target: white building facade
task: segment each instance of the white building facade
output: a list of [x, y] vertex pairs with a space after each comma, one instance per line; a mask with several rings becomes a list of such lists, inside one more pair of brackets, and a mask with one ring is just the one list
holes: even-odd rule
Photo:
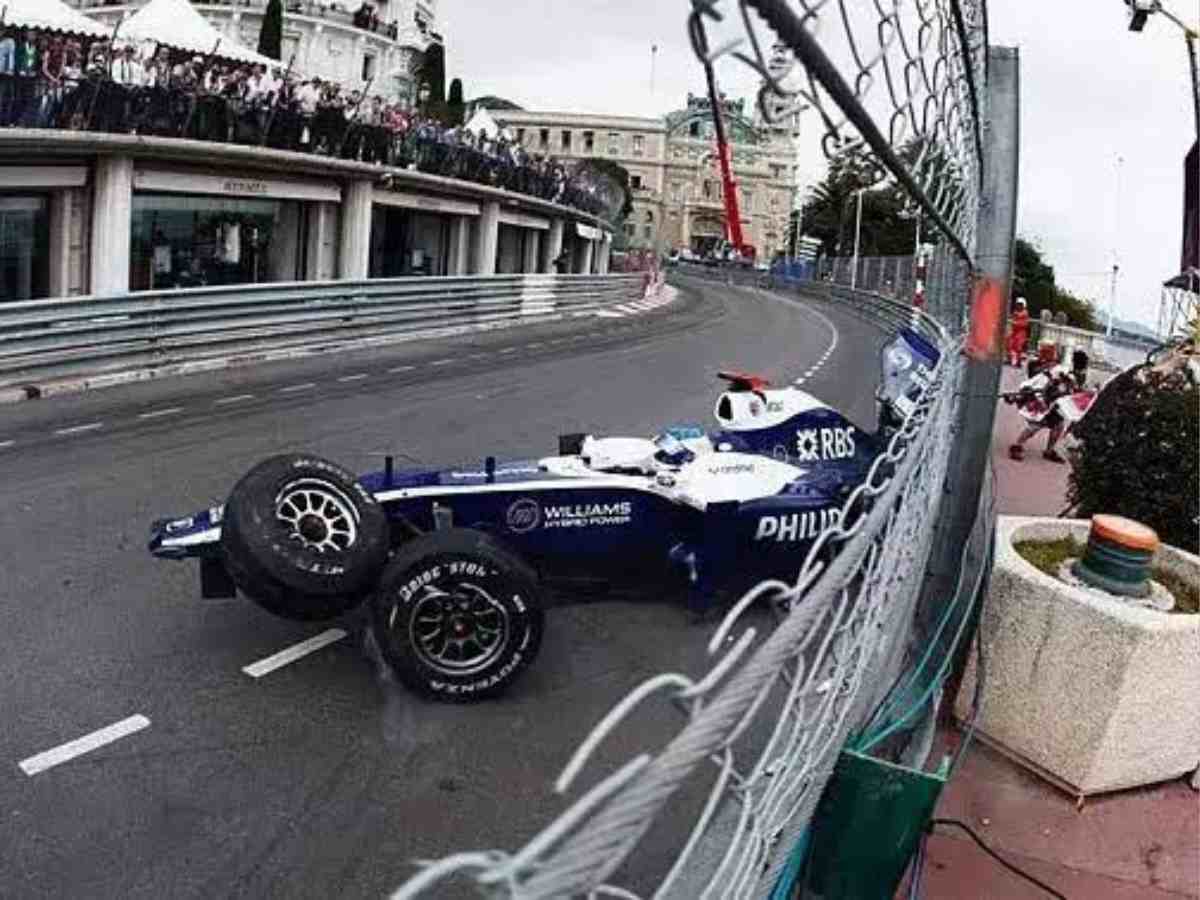
[[[706, 97], [689, 95], [685, 107], [658, 118], [650, 118], [494, 109], [488, 112], [530, 152], [573, 161], [603, 157], [621, 165], [630, 173], [634, 209], [624, 224], [625, 246], [663, 251], [679, 247], [703, 253], [724, 235], [723, 188], [718, 166], [710, 105]], [[730, 146], [744, 240], [756, 248], [761, 259], [785, 249], [797, 174], [794, 122], [782, 128], [768, 127], [746, 113], [743, 101], [724, 101], [723, 117]]]
[[[349, 89], [363, 89], [370, 85], [370, 93], [410, 105], [416, 101], [416, 73], [428, 45], [443, 41], [437, 22], [437, 0], [385, 0], [334, 2], [327, 0], [284, 0], [281, 62], [286, 65], [293, 57], [295, 70], [305, 76], [338, 82]], [[253, 50], [257, 47], [267, 0], [217, 0], [193, 3], [193, 7], [219, 31]], [[136, 12], [146, 0], [122, 3], [111, 0], [67, 0], [71, 4], [94, 19], [113, 26], [122, 17]], [[364, 4], [372, 11], [369, 19], [359, 14]]]

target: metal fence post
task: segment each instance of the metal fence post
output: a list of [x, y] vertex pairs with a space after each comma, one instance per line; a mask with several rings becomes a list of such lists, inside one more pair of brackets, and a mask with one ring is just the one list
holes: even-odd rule
[[[947, 510], [935, 539], [920, 609], [930, 621], [937, 617], [952, 600], [963, 551], [978, 515], [988, 513], [980, 510], [980, 497], [989, 462], [996, 403], [1002, 367], [1002, 343], [1009, 302], [1016, 217], [1019, 146], [1019, 58], [1017, 48], [989, 48], [988, 113], [984, 136], [985, 150], [984, 183], [978, 217], [975, 278], [972, 287], [971, 316], [955, 439], [946, 479]], [[945, 697], [952, 704], [960, 666], [956, 665]], [[943, 265], [942, 280], [958, 279]], [[960, 664], [971, 642], [965, 640], [960, 648]], [[964, 585], [974, 584], [973, 572], [961, 578]], [[917, 633], [927, 633], [928, 621], [917, 625]]]

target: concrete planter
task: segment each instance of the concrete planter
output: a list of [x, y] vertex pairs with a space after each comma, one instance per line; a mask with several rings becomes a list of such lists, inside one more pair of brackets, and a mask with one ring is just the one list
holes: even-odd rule
[[[1067, 585], [1039, 571], [1015, 552], [1016, 541], [1054, 540], [1069, 536], [1086, 543], [1089, 521], [1000, 516], [997, 525], [995, 563], [980, 632], [983, 643], [985, 676], [979, 730], [985, 741], [1078, 797], [1168, 780], [1196, 770], [1200, 762], [1200, 617], [1136, 607]], [[1200, 579], [1200, 557], [1163, 545], [1154, 563], [1194, 582]], [[955, 706], [960, 720], [970, 716], [976, 673], [973, 655]]]

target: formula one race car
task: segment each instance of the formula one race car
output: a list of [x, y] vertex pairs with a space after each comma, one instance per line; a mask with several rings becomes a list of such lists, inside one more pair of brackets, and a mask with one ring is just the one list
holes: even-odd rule
[[339, 616], [368, 599], [376, 642], [399, 677], [412, 688], [442, 699], [468, 700], [496, 694], [508, 686], [538, 652], [543, 626], [542, 583], [548, 579], [586, 579], [639, 584], [676, 582], [699, 604], [721, 589], [742, 589], [766, 577], [793, 578], [810, 542], [838, 520], [843, 501], [864, 476], [891, 429], [900, 424], [938, 359], [938, 350], [911, 330], [904, 330], [884, 349], [879, 431], [867, 434], [834, 410], [798, 388], [771, 389], [765, 379], [742, 373], [720, 373], [729, 386], [716, 401], [717, 432], [690, 425], [668, 427], [654, 438], [563, 435], [556, 456], [500, 464], [490, 456], [474, 467], [400, 470], [386, 457], [384, 469], [356, 477], [338, 465], [307, 455], [276, 456], [258, 464], [237, 483], [223, 506], [153, 523], [149, 550], [160, 559], [200, 558], [202, 595], [230, 597], [238, 590], [275, 614], [305, 621]]

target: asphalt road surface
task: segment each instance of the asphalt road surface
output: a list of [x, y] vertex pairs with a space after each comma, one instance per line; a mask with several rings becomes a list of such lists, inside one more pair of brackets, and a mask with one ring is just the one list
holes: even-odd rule
[[[220, 502], [237, 477], [265, 454], [304, 448], [359, 469], [377, 468], [385, 451], [426, 463], [554, 453], [559, 432], [649, 435], [668, 422], [711, 422], [718, 367], [737, 366], [803, 386], [871, 428], [878, 334], [854, 317], [745, 289], [689, 285], [675, 303], [642, 317], [589, 319], [139, 384], [0, 408], [0, 611], [0, 898], [382, 897], [414, 871], [411, 861], [469, 849], [516, 849], [568, 805], [550, 786], [576, 745], [610, 706], [640, 681], [663, 670], [703, 672], [709, 627], [692, 625], [679, 597], [610, 597], [551, 610], [541, 656], [506, 697], [483, 705], [430, 704], [405, 692], [372, 657], [358, 616], [313, 626], [276, 619], [245, 600], [202, 601], [195, 564], [154, 562], [144, 548], [150, 520]], [[580, 789], [645, 747], [658, 747], [678, 729], [679, 719], [664, 705], [649, 710], [607, 742]], [[333, 628], [347, 635], [256, 678], [243, 669]], [[674, 841], [666, 828], [653, 830], [641, 866], [661, 865]], [[690, 807], [682, 799], [672, 814], [686, 818]]]

